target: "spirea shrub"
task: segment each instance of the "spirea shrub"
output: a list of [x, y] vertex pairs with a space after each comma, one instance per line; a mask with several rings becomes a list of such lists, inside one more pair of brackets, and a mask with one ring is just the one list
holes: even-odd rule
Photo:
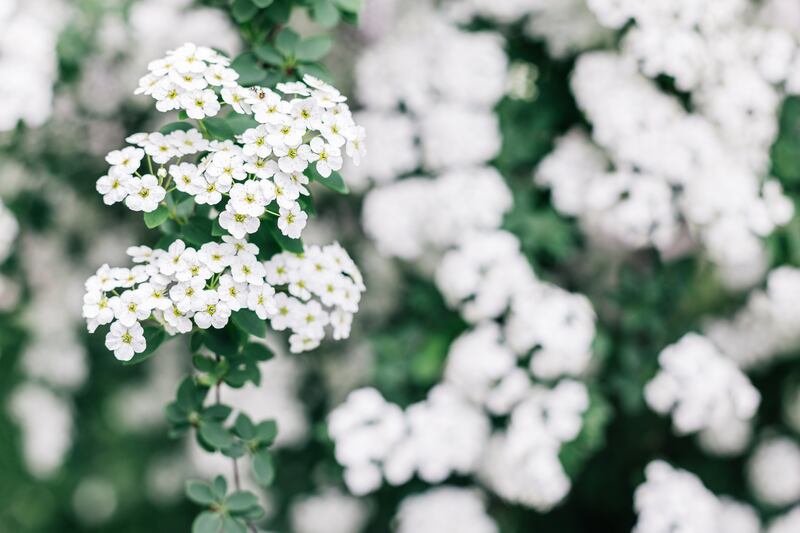
[[[365, 152], [364, 129], [356, 125], [343, 95], [326, 83], [308, 74], [300, 81], [278, 83], [275, 88], [239, 85], [240, 74], [225, 55], [210, 48], [187, 43], [150, 63], [136, 93], [153, 97], [159, 112], [177, 112], [181, 121], [170, 123], [159, 131], [130, 135], [127, 146], [106, 155], [109, 171], [96, 184], [105, 204], [123, 203], [131, 211], [144, 213], [144, 224], [165, 234], [155, 247], [131, 246], [128, 251], [133, 267], [102, 266], [86, 283], [83, 311], [89, 332], [103, 331], [106, 347], [120, 360], [132, 365], [151, 357], [167, 336], [191, 334], [197, 375], [186, 378], [166, 412], [176, 434], [192, 427], [202, 448], [232, 457], [236, 489], [229, 495], [225, 478], [218, 476], [212, 484], [190, 483], [187, 487], [189, 498], [210, 508], [194, 522], [194, 531], [242, 531], [263, 514], [255, 495], [240, 488], [237, 459], [248, 454], [253, 475], [260, 485], [270, 485], [274, 474], [269, 448], [277, 434], [274, 420], [254, 422], [243, 412], [226, 427], [232, 408], [220, 402], [220, 385], [240, 387], [248, 382], [261, 383], [258, 363], [273, 356], [266, 346], [249, 338], [265, 336], [267, 322], [274, 331], [288, 331], [292, 353], [316, 349], [329, 330], [335, 339], [347, 338], [365, 286], [358, 268], [340, 245], [305, 246], [300, 238], [313, 207], [310, 189], [313, 181], [341, 193], [348, 191], [339, 172], [345, 155], [357, 164]], [[216, 388], [216, 401], [205, 401], [210, 388]]]

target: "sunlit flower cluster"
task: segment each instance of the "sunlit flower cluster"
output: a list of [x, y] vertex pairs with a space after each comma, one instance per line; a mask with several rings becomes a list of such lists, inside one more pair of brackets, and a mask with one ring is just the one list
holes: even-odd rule
[[[309, 178], [304, 172], [312, 165], [323, 180], [342, 167], [344, 151], [357, 164], [365, 149], [363, 128], [356, 126], [343, 97], [336, 89], [310, 76], [302, 82], [279, 84], [278, 90], [292, 99], [286, 100], [272, 90], [258, 87], [246, 89], [237, 84], [238, 73], [228, 66], [229, 60], [216, 51], [188, 43], [149, 65], [150, 73], [142, 78], [138, 92], [152, 96], [159, 111], [181, 110], [205, 127], [202, 119], [219, 115], [223, 104], [229, 104], [235, 113], [253, 117], [254, 121], [237, 138], [238, 144], [228, 141], [210, 141], [196, 128], [183, 128], [167, 133], [138, 133], [127, 139], [133, 146], [111, 152], [106, 159], [111, 166], [109, 173], [98, 180], [97, 187], [107, 205], [122, 201], [133, 211], [153, 212], [163, 202], [167, 192], [177, 190], [193, 197], [196, 204], [214, 206], [226, 199], [218, 219], [220, 226], [239, 239], [258, 231], [263, 216], [275, 217], [282, 233], [291, 238], [299, 238], [308, 216], [301, 206], [301, 197], [308, 195]], [[205, 154], [196, 164], [183, 159], [198, 153]]]
[[221, 243], [209, 242], [197, 249], [188, 246], [181, 240], [174, 241], [166, 251], [142, 246], [129, 248], [129, 254], [138, 265], [131, 268], [114, 268], [104, 265], [86, 283], [83, 312], [90, 333], [102, 325], [110, 324], [110, 330], [106, 335], [106, 346], [121, 360], [130, 360], [135, 354], [144, 352], [146, 344], [142, 322], [152, 320], [165, 327], [170, 334], [187, 333], [195, 329], [224, 328], [234, 313], [242, 309], [252, 310], [261, 320], [269, 320], [273, 329], [291, 331], [291, 350], [297, 352], [314, 349], [325, 336], [325, 327], [330, 326], [336, 339], [348, 336], [353, 314], [357, 309], [364, 286], [357, 268], [343, 249], [336, 244], [323, 247], [309, 246], [301, 256], [285, 252], [274, 256], [266, 262], [257, 260], [258, 246], [226, 235]]

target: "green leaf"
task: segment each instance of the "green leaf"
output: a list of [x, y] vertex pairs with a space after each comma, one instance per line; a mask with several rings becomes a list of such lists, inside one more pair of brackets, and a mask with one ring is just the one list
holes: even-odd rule
[[255, 55], [261, 60], [270, 65], [279, 66], [283, 65], [284, 61], [284, 56], [274, 47], [270, 43], [265, 43], [254, 48]]
[[[176, 207], [176, 214], [180, 217], [189, 217], [194, 210], [195, 203], [193, 197], [189, 197], [179, 202]], [[174, 190], [171, 194], [175, 194]]]
[[318, 78], [323, 81], [328, 82], [332, 82], [332, 77], [328, 70], [325, 67], [318, 63], [304, 63], [298, 65], [297, 68], [298, 73], [303, 76], [310, 75]]
[[221, 515], [213, 513], [209, 511], [205, 511], [198, 515], [192, 524], [192, 533], [220, 533], [223, 523], [223, 518]]
[[277, 34], [275, 41], [275, 45], [277, 49], [285, 55], [293, 55], [300, 40], [299, 36], [296, 32], [289, 28], [285, 28]]
[[164, 329], [160, 327], [153, 327], [149, 326], [144, 328], [144, 335], [146, 342], [146, 347], [144, 351], [138, 354], [135, 354], [131, 360], [123, 362], [123, 365], [129, 366], [141, 363], [153, 356], [156, 350], [164, 341], [166, 337], [166, 333]]
[[209, 357], [205, 357], [201, 355], [195, 355], [192, 359], [192, 363], [196, 369], [202, 372], [209, 372], [213, 371], [216, 365], [216, 361], [215, 361]]
[[232, 512], [238, 512], [245, 511], [254, 506], [258, 505], [257, 497], [252, 492], [246, 491], [237, 491], [232, 493], [226, 498], [225, 507]]
[[262, 338], [266, 335], [266, 322], [258, 317], [254, 311], [247, 309], [242, 309], [232, 314], [231, 318], [234, 324], [241, 329], [250, 334]]
[[247, 529], [245, 525], [239, 519], [229, 516], [225, 516], [223, 520], [223, 533], [247, 533]]
[[159, 132], [166, 135], [175, 131], [187, 131], [194, 128], [193, 124], [186, 122], [180, 121], [170, 123], [162, 127]]
[[159, 204], [157, 208], [153, 211], [147, 212], [144, 213], [144, 221], [147, 228], [153, 229], [164, 223], [169, 217], [169, 209], [165, 205]]
[[340, 17], [339, 10], [336, 8], [331, 0], [312, 0], [312, 17], [317, 23], [326, 28], [330, 28], [338, 24]]
[[231, 140], [236, 136], [234, 131], [225, 119], [212, 117], [204, 119], [203, 121], [210, 135], [219, 140]]
[[235, 0], [231, 11], [234, 18], [238, 23], [244, 23], [250, 21], [258, 11], [258, 7], [250, 0]]
[[263, 487], [267, 487], [272, 484], [275, 474], [272, 456], [268, 450], [264, 449], [256, 453], [253, 458], [252, 465], [252, 469], [256, 482]]
[[356, 14], [360, 12], [363, 6], [363, 0], [335, 0], [337, 7], [341, 10]]
[[237, 417], [234, 426], [234, 431], [237, 436], [244, 440], [251, 440], [255, 435], [255, 426], [247, 415], [241, 412]]
[[331, 173], [331, 175], [326, 178], [321, 176], [313, 165], [310, 165], [305, 172], [308, 177], [328, 188], [341, 194], [348, 194], [349, 190], [340, 173], [335, 171]]
[[249, 129], [257, 127], [259, 125], [257, 121], [250, 116], [246, 115], [234, 114], [226, 119], [229, 127], [236, 135], [240, 135]]
[[277, 435], [278, 430], [276, 420], [267, 420], [258, 424], [255, 428], [255, 435], [259, 442], [265, 445], [270, 445], [274, 440]]
[[186, 481], [185, 492], [189, 499], [194, 502], [201, 505], [209, 505], [215, 502], [216, 500], [211, 488], [207, 483], [193, 480]]
[[271, 359], [274, 357], [274, 353], [265, 345], [258, 343], [248, 343], [243, 349], [241, 355], [248, 358], [251, 358], [257, 361], [266, 361]]
[[178, 113], [178, 119], [183, 121], [189, 118], [187, 113], [186, 110], [180, 110]]
[[332, 46], [332, 40], [330, 36], [326, 35], [318, 35], [302, 40], [297, 46], [295, 52], [295, 57], [301, 61], [318, 61], [328, 53]]
[[267, 72], [259, 66], [254, 55], [249, 52], [245, 52], [234, 59], [230, 66], [232, 68], [238, 72], [240, 77], [237, 81], [242, 86], [247, 87], [260, 84], [265, 79]]
[[252, 0], [255, 5], [259, 8], [266, 8], [273, 4], [274, 0]]
[[217, 237], [221, 236], [228, 235], [227, 231], [219, 224], [218, 218], [215, 218], [212, 223], [211, 235]]
[[227, 357], [236, 355], [239, 351], [239, 337], [235, 326], [230, 323], [221, 329], [212, 329], [204, 331], [204, 343], [213, 353]]
[[214, 422], [204, 422], [200, 427], [200, 431], [199, 433], [204, 442], [216, 449], [222, 449], [226, 448], [232, 444], [232, 438], [228, 430], [218, 423]]
[[179, 424], [187, 422], [187, 414], [185, 410], [176, 402], [170, 402], [165, 408], [165, 415], [168, 421], [173, 424]]
[[223, 422], [230, 414], [233, 409], [229, 406], [221, 404], [215, 404], [210, 406], [203, 410], [202, 417], [213, 420], [219, 422]]
[[311, 195], [300, 195], [297, 200], [300, 205], [302, 210], [306, 212], [310, 216], [315, 216], [317, 212], [314, 206], [313, 199]]
[[195, 216], [190, 219], [186, 224], [182, 226], [181, 231], [183, 239], [189, 244], [199, 247], [208, 242], [212, 241], [212, 233], [211, 235], [212, 224], [211, 220], [203, 217]]
[[277, 25], [286, 24], [289, 20], [291, 13], [292, 5], [291, 0], [275, 0], [273, 4], [266, 11], [267, 18], [273, 23]]
[[212, 489], [215, 495], [216, 499], [222, 501], [227, 493], [227, 483], [224, 477], [220, 475], [215, 477], [212, 485]]
[[292, 239], [282, 234], [275, 221], [270, 221], [265, 224], [271, 235], [282, 249], [291, 253], [300, 254], [304, 252], [304, 247], [301, 239]]

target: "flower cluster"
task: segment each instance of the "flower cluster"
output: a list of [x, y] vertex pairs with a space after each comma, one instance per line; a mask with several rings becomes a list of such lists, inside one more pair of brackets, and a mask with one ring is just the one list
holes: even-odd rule
[[495, 229], [500, 226], [504, 215], [512, 207], [512, 197], [500, 174], [490, 166], [468, 169], [457, 169], [442, 174], [434, 180], [420, 177], [407, 179], [372, 190], [365, 198], [362, 217], [365, 230], [383, 254], [408, 259], [417, 259], [429, 248], [445, 249], [459, 242], [465, 232]]
[[731, 318], [720, 318], [710, 321], [705, 328], [705, 334], [721, 348], [723, 352], [745, 370], [767, 367], [800, 345], [800, 289], [800, 270], [786, 265], [769, 272], [765, 289], [751, 292], [746, 305]]
[[586, 0], [562, 0], [558, 2], [549, 2], [538, 0], [457, 0], [449, 6], [450, 15], [461, 21], [468, 21], [475, 17], [494, 20], [504, 24], [514, 23], [522, 19], [526, 20], [523, 29], [526, 35], [538, 40], [544, 40], [551, 56], [561, 59], [571, 54], [595, 47], [611, 41], [614, 33], [601, 25], [587, 5]]
[[[342, 167], [344, 151], [357, 164], [365, 149], [363, 128], [356, 126], [343, 96], [334, 88], [308, 75], [303, 82], [279, 84], [277, 89], [292, 99], [286, 101], [277, 92], [259, 87], [246, 89], [237, 84], [238, 73], [229, 67], [227, 58], [210, 49], [188, 43], [149, 65], [150, 73], [142, 78], [138, 92], [151, 95], [160, 111], [182, 110], [189, 118], [198, 119], [203, 129], [203, 119], [218, 115], [223, 104], [229, 104], [235, 113], [253, 117], [252, 125], [237, 136], [237, 142], [208, 140], [196, 129], [180, 129], [167, 133], [138, 133], [127, 139], [133, 146], [111, 152], [106, 159], [111, 166], [109, 173], [98, 180], [97, 187], [107, 205], [122, 201], [133, 211], [151, 212], [157, 209], [169, 191], [177, 190], [194, 198], [195, 204], [214, 206], [227, 199], [218, 219], [220, 226], [239, 239], [258, 231], [263, 216], [276, 217], [281, 232], [289, 238], [298, 238], [306, 224], [308, 214], [301, 208], [300, 197], [309, 195], [307, 170], [311, 164], [323, 180]], [[183, 159], [197, 154], [203, 155], [195, 164]], [[146, 158], [146, 174], [139, 172]]]
[[[743, 423], [749, 422], [755, 415], [760, 403], [760, 395], [747, 377], [706, 338], [697, 334], [689, 333], [676, 343], [664, 349], [659, 356], [660, 372], [644, 387], [645, 398], [649, 406], [657, 412], [664, 414], [671, 412], [674, 427], [677, 432], [685, 434], [701, 431], [714, 433], [726, 431]], [[739, 448], [743, 448], [749, 440], [749, 432], [746, 432]]]
[[758, 444], [748, 461], [747, 470], [748, 481], [753, 492], [759, 501], [774, 507], [785, 507], [800, 502], [800, 447], [793, 438], [775, 436], [766, 439]]
[[319, 493], [305, 496], [292, 502], [290, 509], [290, 514], [292, 530], [298, 533], [315, 533], [321, 531], [327, 531], [331, 533], [354, 533], [363, 530], [368, 517], [368, 509], [365, 502], [334, 489], [327, 489]]
[[[555, 207], [566, 215], [576, 216], [592, 240], [611, 250], [655, 247], [667, 259], [699, 247], [717, 266], [727, 287], [750, 288], [764, 276], [767, 260], [762, 239], [790, 220], [794, 209], [777, 181], [770, 179], [770, 150], [778, 132], [778, 114], [785, 95], [797, 93], [797, 41], [766, 5], [757, 8], [744, 1], [722, 2], [715, 9], [703, 10], [690, 2], [641, 3], [592, 0], [587, 3], [602, 24], [611, 29], [626, 28], [620, 51], [583, 53], [578, 59], [572, 81], [572, 92], [592, 126], [591, 139], [579, 129], [568, 134], [537, 170], [536, 183], [552, 188]], [[661, 90], [653, 80], [664, 74], [687, 96], [689, 112], [677, 99]]]
[[762, 530], [758, 517], [752, 508], [731, 500], [719, 498], [709, 491], [697, 477], [689, 472], [677, 469], [662, 461], [653, 461], [645, 469], [646, 481], [637, 488], [634, 497], [638, 519], [632, 533], [666, 533], [670, 531], [700, 531], [714, 533], [733, 531], [744, 533], [757, 533]]
[[563, 380], [553, 388], [538, 385], [531, 387], [522, 401], [512, 410], [507, 430], [494, 434], [488, 446], [480, 474], [488, 486], [505, 500], [527, 506], [542, 512], [548, 511], [568, 494], [571, 484], [559, 459], [561, 445], [577, 437], [583, 425], [583, 415], [589, 407], [589, 394], [584, 384], [573, 380]]
[[114, 268], [104, 265], [86, 283], [83, 312], [91, 333], [101, 325], [110, 324], [105, 344], [121, 360], [129, 360], [137, 353], [145, 352], [146, 344], [142, 322], [152, 320], [161, 325], [171, 334], [186, 333], [195, 329], [224, 328], [235, 312], [244, 309], [252, 310], [261, 320], [269, 320], [274, 330], [291, 330], [291, 348], [293, 353], [313, 349], [325, 337], [325, 328], [330, 325], [335, 339], [348, 336], [351, 321], [364, 288], [359, 272], [346, 252], [337, 244], [324, 247], [309, 246], [301, 256], [283, 252], [264, 262], [258, 260], [258, 246], [226, 235], [222, 243], [210, 242], [197, 249], [188, 246], [181, 240], [174, 241], [167, 250], [133, 247], [127, 251], [137, 265], [131, 268]]
[[391, 19], [392, 29], [381, 31], [381, 39], [367, 47], [357, 62], [355, 72], [358, 98], [363, 107], [356, 118], [370, 130], [370, 149], [373, 154], [360, 168], [348, 168], [348, 176], [364, 188], [372, 181], [382, 184], [417, 171], [420, 167], [437, 172], [483, 166], [499, 152], [501, 140], [497, 118], [493, 109], [505, 91], [508, 63], [500, 36], [492, 32], [468, 32], [461, 30], [428, 2], [418, 2], [407, 7], [402, 16]]
[[492, 518], [487, 514], [485, 501], [480, 492], [472, 489], [444, 486], [423, 493], [410, 496], [401, 502], [396, 516], [397, 533], [497, 533], [499, 528]]
[[329, 417], [329, 432], [336, 444], [336, 458], [345, 468], [345, 480], [350, 490], [356, 494], [366, 494], [379, 488], [383, 476], [392, 486], [408, 482], [415, 472], [428, 483], [441, 483], [452, 473], [469, 474], [476, 470], [489, 433], [489, 419], [463, 398], [457, 389], [441, 384], [430, 392], [427, 400], [411, 405], [404, 411], [394, 404], [389, 403], [374, 389], [360, 389], [351, 393], [345, 402], [335, 409]]
[[12, 130], [20, 120], [30, 127], [39, 127], [45, 123], [53, 111], [53, 87], [58, 75], [58, 58], [57, 49], [58, 35], [68, 19], [69, 3], [62, 0], [6, 0], [0, 8], [0, 24], [3, 28], [3, 35], [0, 39], [0, 76], [4, 81], [0, 90], [0, 131]]

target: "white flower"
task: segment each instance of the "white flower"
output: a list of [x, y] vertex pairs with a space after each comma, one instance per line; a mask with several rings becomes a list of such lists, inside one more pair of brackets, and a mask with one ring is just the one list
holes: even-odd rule
[[90, 331], [91, 332], [99, 325], [109, 324], [114, 319], [114, 312], [110, 301], [102, 291], [90, 291], [85, 294], [83, 300], [82, 316], [87, 319], [91, 320], [94, 326]]
[[236, 282], [245, 283], [252, 285], [262, 285], [264, 281], [265, 270], [263, 265], [251, 256], [237, 256], [231, 260], [230, 268], [232, 277]]
[[220, 277], [217, 289], [220, 301], [224, 303], [233, 311], [237, 311], [246, 306], [248, 298], [248, 287], [246, 283], [236, 282], [229, 274], [225, 274]]
[[281, 171], [288, 173], [301, 172], [307, 168], [310, 155], [310, 150], [309, 146], [304, 144], [297, 147], [293, 147], [280, 144], [273, 148], [274, 155], [278, 157], [278, 164]]
[[235, 88], [238, 87], [236, 81], [239, 77], [239, 75], [234, 69], [222, 66], [223, 65], [214, 65], [205, 72], [205, 78], [209, 84], [214, 86], [231, 87]]
[[229, 193], [230, 197], [230, 205], [232, 204], [234, 212], [240, 213], [254, 217], [259, 217], [264, 214], [265, 208], [268, 202], [263, 193], [263, 189], [260, 182], [250, 180], [243, 183], [238, 183], [234, 184]]
[[251, 234], [256, 232], [260, 226], [260, 222], [258, 218], [242, 213], [236, 212], [233, 207], [232, 203], [228, 203], [225, 210], [219, 216], [218, 220], [221, 227], [225, 229], [233, 236], [237, 238], [244, 238], [247, 234]]
[[295, 204], [296, 205], [289, 209], [282, 207], [280, 208], [278, 222], [278, 226], [283, 234], [290, 238], [299, 238], [303, 229], [306, 225], [307, 219], [308, 218], [307, 214], [300, 209], [299, 205]]
[[265, 125], [261, 125], [247, 130], [240, 136], [240, 141], [243, 146], [243, 154], [248, 157], [266, 158], [271, 154], [272, 150], [270, 143], [267, 141], [268, 131]]
[[209, 141], [203, 138], [202, 134], [197, 129], [191, 129], [186, 131], [178, 130], [174, 131], [167, 136], [169, 140], [181, 154], [188, 155], [207, 150], [209, 146]]
[[198, 327], [202, 329], [207, 329], [211, 327], [218, 329], [224, 327], [227, 323], [231, 314], [231, 310], [228, 305], [220, 301], [218, 292], [210, 290], [203, 290], [200, 305], [193, 318]]
[[246, 99], [248, 92], [247, 90], [241, 87], [236, 86], [234, 87], [224, 87], [221, 91], [221, 95], [224, 101], [232, 107], [234, 111], [240, 114], [250, 113], [251, 107], [246, 103]]
[[211, 278], [212, 273], [196, 250], [191, 248], [187, 248], [181, 254], [176, 268], [175, 277], [178, 281], [186, 282], [194, 278], [198, 278], [205, 280]]
[[210, 242], [203, 245], [198, 252], [198, 256], [213, 273], [220, 273], [229, 266], [236, 253], [236, 248], [231, 244]]
[[127, 147], [121, 150], [116, 150], [109, 153], [105, 159], [107, 163], [129, 175], [134, 173], [138, 170], [145, 153], [141, 148]]
[[179, 151], [168, 137], [158, 132], [148, 134], [146, 140], [143, 145], [146, 154], [150, 156], [155, 163], [161, 164], [165, 164], [172, 158], [178, 155]]
[[103, 195], [103, 201], [107, 206], [124, 200], [128, 195], [129, 187], [132, 177], [116, 167], [110, 169], [108, 174], [98, 179], [96, 183], [96, 191]]
[[142, 296], [142, 305], [147, 309], [164, 311], [172, 307], [173, 303], [169, 298], [166, 286], [151, 282], [147, 282], [140, 285], [137, 290]]
[[151, 308], [147, 307], [144, 294], [137, 290], [127, 290], [121, 294], [118, 298], [112, 301], [115, 318], [124, 326], [129, 327], [138, 321], [144, 320], [148, 318], [151, 312]]
[[352, 158], [353, 162], [356, 166], [360, 165], [361, 160], [366, 154], [366, 131], [364, 127], [359, 126], [352, 129], [346, 145], [346, 154]]
[[334, 146], [325, 143], [321, 137], [315, 137], [310, 143], [311, 153], [308, 158], [312, 162], [316, 161], [316, 170], [321, 176], [326, 178], [330, 176], [333, 171], [337, 171], [342, 168], [343, 160], [341, 156], [341, 150]]
[[214, 92], [208, 89], [183, 94], [181, 97], [181, 105], [186, 111], [189, 117], [195, 119], [200, 120], [206, 117], [211, 117], [216, 116], [220, 109], [220, 105]]
[[170, 288], [169, 293], [170, 298], [181, 312], [186, 313], [199, 309], [203, 302], [203, 290], [206, 284], [202, 278], [198, 277], [193, 277], [188, 281], [176, 283]]
[[178, 333], [189, 333], [193, 328], [190, 316], [188, 316], [186, 311], [182, 311], [177, 305], [172, 305], [171, 307], [163, 312], [164, 321]]
[[164, 188], [160, 186], [157, 178], [149, 173], [140, 178], [133, 176], [127, 184], [128, 195], [125, 199], [125, 203], [131, 210], [136, 211], [150, 212], [155, 210], [160, 202], [164, 199], [166, 192]]
[[202, 191], [203, 187], [202, 182], [199, 178], [199, 172], [196, 165], [189, 163], [181, 163], [178, 165], [171, 165], [168, 171], [174, 182], [177, 189], [183, 192], [194, 195]]
[[275, 290], [270, 284], [264, 284], [250, 288], [247, 298], [247, 308], [255, 312], [260, 319], [265, 320], [274, 315], [278, 312], [275, 297]]
[[118, 321], [113, 323], [105, 339], [105, 345], [108, 349], [113, 351], [116, 358], [122, 361], [128, 361], [132, 359], [135, 353], [140, 353], [144, 351], [146, 347], [146, 343], [142, 326], [137, 322], [126, 325]]

